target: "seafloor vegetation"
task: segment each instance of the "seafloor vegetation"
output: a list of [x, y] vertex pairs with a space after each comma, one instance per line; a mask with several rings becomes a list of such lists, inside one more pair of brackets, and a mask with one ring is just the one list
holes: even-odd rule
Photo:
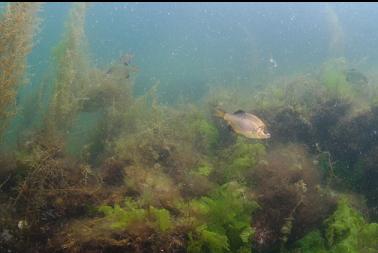
[[[164, 106], [157, 99], [158, 86], [151, 88], [144, 96], [133, 96], [133, 79], [137, 73], [130, 56], [126, 55], [105, 69], [95, 67], [90, 60], [84, 28], [87, 5], [73, 4], [62, 40], [53, 52], [52, 74], [48, 75], [40, 89], [27, 100], [34, 109], [23, 111], [25, 124], [34, 128], [19, 135], [17, 150], [2, 149], [0, 159], [0, 252], [187, 252], [191, 253], [252, 252], [280, 252], [289, 253], [312, 252], [331, 253], [378, 252], [378, 185], [378, 134], [377, 80], [371, 74], [368, 85], [356, 75], [351, 79], [345, 71], [350, 67], [345, 59], [330, 59], [314, 73], [282, 78], [262, 88], [214, 87], [203, 100], [192, 104], [179, 104], [174, 107]], [[30, 50], [40, 21], [37, 16], [40, 5], [32, 3], [10, 4], [0, 18], [0, 135], [4, 133], [11, 118], [17, 111], [14, 105], [15, 95], [24, 75], [26, 58]], [[266, 121], [272, 138], [266, 141], [250, 140], [230, 132], [221, 120], [213, 116], [214, 105], [220, 105], [227, 111], [242, 109], [255, 113]]]

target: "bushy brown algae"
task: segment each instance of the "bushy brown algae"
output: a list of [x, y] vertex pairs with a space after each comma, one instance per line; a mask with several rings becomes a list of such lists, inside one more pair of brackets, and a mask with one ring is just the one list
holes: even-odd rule
[[[1, 218], [0, 223], [0, 251], [17, 252], [276, 252], [284, 252], [286, 248], [319, 226], [333, 212], [338, 194], [332, 187], [336, 185], [340, 191], [355, 190], [367, 196], [370, 213], [377, 207], [376, 184], [371, 178], [376, 177], [375, 136], [376, 108], [367, 103], [376, 101], [372, 94], [367, 102], [360, 98], [363, 94], [348, 86], [337, 65], [339, 60], [326, 62], [319, 73], [279, 78], [271, 85], [252, 89], [241, 87], [211, 89], [208, 97], [203, 99], [202, 104], [192, 105], [188, 103], [164, 107], [157, 99], [157, 85], [140, 97], [133, 96], [133, 78], [136, 68], [132, 66], [131, 56], [127, 54], [107, 68], [101, 69], [92, 65], [88, 56], [84, 25], [87, 4], [74, 4], [66, 28], [66, 32], [55, 52], [55, 71], [50, 81], [53, 85], [52, 94], [44, 94], [34, 98], [51, 97], [42, 127], [24, 134], [27, 141], [21, 142], [15, 155], [9, 156], [2, 155], [0, 177]], [[1, 93], [6, 103], [0, 107], [0, 115], [4, 115], [5, 109], [14, 98], [13, 91], [22, 76], [25, 56], [30, 50], [27, 45], [31, 45], [34, 29], [38, 24], [36, 16], [38, 4], [26, 11], [27, 5], [14, 4], [0, 21], [0, 31], [14, 29], [6, 34], [0, 53], [1, 58], [9, 46], [23, 51], [12, 65], [15, 72], [3, 72], [13, 76]], [[215, 105], [221, 105], [228, 111], [243, 109], [265, 119], [273, 137], [266, 141], [248, 140], [233, 133], [211, 114]], [[77, 154], [68, 151], [78, 143], [68, 141], [78, 119], [89, 112], [98, 116], [93, 133]], [[16, 43], [12, 36], [18, 28], [26, 30], [22, 45]], [[21, 23], [11, 23], [18, 27], [5, 26], [16, 12], [22, 13]], [[353, 201], [361, 210], [366, 209], [362, 201]], [[364, 186], [356, 190], [357, 183]]]
[[266, 162], [259, 165], [252, 171], [249, 177], [256, 195], [257, 201], [261, 208], [254, 217], [255, 221], [253, 225], [255, 229], [254, 248], [259, 251], [270, 251], [275, 248], [277, 250], [280, 248], [281, 244], [296, 240], [304, 235], [315, 227], [334, 210], [335, 202], [332, 197], [322, 193], [321, 188], [321, 180], [319, 171], [313, 164], [306, 150], [301, 146], [291, 144], [275, 148], [268, 153]]
[[26, 58], [32, 49], [34, 36], [39, 26], [40, 20], [38, 17], [38, 13], [41, 7], [41, 4], [25, 3], [11, 3], [6, 6], [5, 12], [0, 18], [0, 92], [1, 96], [0, 103], [0, 138], [7, 124], [7, 119], [14, 114], [15, 97], [17, 93], [17, 89], [21, 83], [24, 77], [26, 66]]

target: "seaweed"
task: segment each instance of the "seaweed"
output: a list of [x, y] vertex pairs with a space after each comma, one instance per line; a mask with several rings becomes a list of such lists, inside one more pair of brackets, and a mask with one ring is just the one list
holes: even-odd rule
[[146, 206], [150, 205], [162, 207], [167, 208], [172, 208], [177, 200], [181, 199], [181, 195], [178, 186], [174, 183], [173, 179], [166, 174], [159, 168], [153, 169], [146, 169], [134, 165], [130, 165], [125, 170], [125, 179], [124, 183], [126, 187], [126, 189], [130, 192], [136, 193], [136, 195], [140, 196], [141, 200]]
[[274, 138], [275, 142], [285, 143], [286, 142], [309, 143], [312, 139], [312, 125], [309, 119], [305, 119], [306, 115], [303, 115], [303, 113], [291, 106], [284, 106], [277, 110], [272, 118], [268, 118], [268, 126], [271, 132], [271, 134]]
[[320, 175], [317, 169], [313, 164], [306, 150], [301, 146], [292, 144], [291, 146], [285, 145], [271, 150], [267, 155], [266, 162], [259, 164], [250, 174], [247, 178], [247, 181], [255, 191], [257, 198], [257, 203], [262, 207], [253, 216], [255, 221], [253, 225], [255, 231], [255, 235], [253, 239], [253, 245], [254, 249], [264, 252], [268, 252], [281, 249], [288, 243], [290, 243], [301, 237], [315, 227], [332, 212], [335, 207], [335, 202], [331, 194], [321, 190], [320, 181]]
[[197, 220], [197, 227], [194, 234], [191, 235], [188, 246], [188, 252], [239, 252], [243, 250], [250, 249], [250, 244], [254, 230], [250, 227], [251, 221], [251, 213], [258, 207], [255, 202], [247, 198], [247, 189], [236, 182], [231, 182], [221, 186], [215, 190], [207, 197], [203, 197], [198, 200], [193, 200], [190, 205]]
[[141, 202], [130, 198], [126, 198], [122, 205], [116, 204], [114, 206], [102, 205], [97, 210], [104, 215], [95, 217], [89, 220], [83, 220], [71, 223], [60, 235], [54, 238], [55, 245], [63, 245], [62, 249], [79, 250], [101, 250], [101, 252], [114, 252], [114, 250], [129, 250], [133, 252], [145, 252], [146, 249], [150, 252], [167, 251], [183, 247], [183, 239], [175, 232], [180, 229], [174, 218], [168, 210], [151, 206], [144, 207]]
[[203, 164], [201, 165], [195, 169], [190, 172], [190, 174], [195, 175], [203, 176], [208, 177], [214, 170], [214, 169], [211, 164]]
[[346, 200], [342, 199], [339, 203], [337, 209], [332, 216], [328, 218], [325, 222], [327, 226], [327, 229], [325, 235], [327, 242], [331, 247], [336, 245], [350, 236], [354, 238], [356, 237], [360, 227], [364, 224], [363, 218], [355, 211], [349, 207]]
[[319, 230], [315, 230], [306, 235], [306, 236], [294, 244], [294, 248], [291, 252], [308, 252], [331, 253], [348, 252], [352, 253], [363, 252], [375, 252], [378, 250], [378, 246], [376, 238], [378, 237], [378, 224], [374, 223], [367, 223], [363, 217], [355, 210], [351, 207], [346, 198], [340, 198], [337, 209], [330, 217], [325, 220], [323, 229]]
[[236, 140], [235, 144], [219, 152], [217, 156], [226, 158], [219, 161], [219, 167], [217, 171], [217, 177], [219, 182], [224, 183], [233, 180], [243, 180], [247, 174], [255, 168], [260, 162], [264, 160], [266, 154], [266, 150], [264, 145], [260, 143], [251, 143], [246, 139], [239, 136]]
[[127, 163], [117, 160], [110, 158], [106, 160], [105, 160], [101, 168], [102, 179], [105, 184], [108, 185], [121, 185], [124, 183], [124, 179], [125, 175], [124, 167]]
[[15, 100], [18, 86], [20, 85], [25, 72], [27, 55], [31, 52], [34, 37], [38, 29], [40, 22], [40, 20], [37, 15], [41, 7], [41, 4], [28, 3], [22, 3], [21, 2], [8, 4], [5, 12], [0, 15], [0, 31], [1, 35], [0, 40], [0, 92], [1, 96], [0, 105], [0, 138], [7, 125], [7, 120], [11, 116], [15, 114], [13, 105], [17, 104]]
[[[120, 230], [126, 230], [128, 229], [133, 231], [133, 225], [138, 223], [142, 223], [149, 226], [144, 222], [151, 219], [147, 216], [147, 211], [143, 208], [138, 207], [138, 203], [129, 198], [125, 200], [124, 208], [122, 208], [117, 204], [113, 207], [107, 206], [103, 206], [99, 207], [99, 211], [105, 214], [105, 218], [111, 229]], [[158, 225], [157, 228], [161, 228]]]
[[[377, 122], [377, 109], [373, 106], [367, 110], [351, 117], [346, 117], [348, 114], [340, 103], [335, 103], [332, 110], [330, 106], [323, 106], [323, 112], [318, 114], [317, 120], [313, 120], [320, 124], [313, 124], [316, 126], [319, 145], [323, 150], [326, 147], [333, 161], [334, 166], [333, 170], [338, 181], [334, 181], [334, 185], [344, 189], [348, 189], [365, 194], [371, 207], [378, 206], [374, 196], [376, 185], [371, 179], [375, 177], [376, 165], [375, 152], [378, 141], [375, 130]], [[320, 125], [333, 126], [321, 128]]]
[[[39, 249], [40, 245], [45, 245], [49, 239], [58, 228], [63, 218], [69, 219], [70, 218], [85, 216], [90, 210], [91, 206], [98, 201], [97, 197], [99, 186], [99, 179], [87, 164], [82, 164], [65, 156], [63, 151], [63, 144], [61, 139], [50, 136], [45, 140], [46, 135], [44, 134], [34, 139], [31, 144], [18, 152], [16, 156], [16, 166], [8, 182], [7, 189], [8, 197], [4, 200], [5, 212], [4, 217], [9, 217], [10, 221], [6, 220], [1, 220], [1, 226], [12, 235], [8, 241], [6, 249], [20, 251], [26, 251], [31, 248], [40, 251], [44, 249]], [[14, 243], [20, 241], [23, 243], [17, 244]]]
[[327, 253], [328, 251], [326, 247], [326, 243], [320, 231], [319, 230], [316, 230], [309, 232], [306, 236], [299, 240], [295, 243], [295, 249], [291, 251], [293, 252], [304, 253]]
[[[353, 169], [359, 171], [360, 175], [359, 179], [355, 185], [355, 189], [357, 189], [363, 193], [366, 197], [367, 201], [367, 205], [371, 208], [371, 212], [370, 217], [376, 221], [378, 221], [378, 192], [377, 181], [376, 179], [378, 175], [378, 163], [376, 154], [377, 150], [377, 147], [374, 147], [361, 160], [358, 167]], [[356, 186], [360, 186], [359, 188]]]
[[196, 142], [200, 142], [200, 147], [202, 146], [205, 150], [206, 151], [210, 151], [214, 149], [218, 143], [219, 141], [219, 134], [217, 128], [204, 118], [200, 118], [192, 122], [192, 127], [197, 133], [195, 134], [198, 136]]
[[346, 68], [346, 60], [343, 58], [334, 58], [336, 59], [331, 59], [324, 63], [323, 68], [322, 75], [323, 83], [332, 94], [338, 96], [345, 97], [349, 97], [353, 96], [353, 90], [347, 81], [344, 72]]
[[[54, 51], [54, 72], [44, 82], [47, 92], [31, 96], [28, 104], [45, 102], [44, 125], [22, 133], [18, 149], [9, 160], [2, 158], [0, 176], [1, 221], [0, 251], [63, 252], [248, 252], [376, 252], [377, 224], [369, 222], [351, 206], [356, 206], [367, 213], [377, 207], [376, 188], [377, 167], [376, 150], [378, 146], [375, 130], [378, 110], [367, 101], [361, 102], [361, 95], [347, 79], [345, 72], [346, 62], [342, 58], [325, 62], [319, 74], [284, 76], [265, 86], [257, 87], [220, 88], [193, 104], [188, 103], [168, 105], [157, 99], [158, 88], [157, 84], [140, 96], [133, 96], [135, 67], [131, 64], [132, 56], [127, 54], [105, 68], [94, 67], [90, 60], [85, 33], [86, 4], [72, 4], [64, 35]], [[13, 57], [15, 48], [22, 47], [14, 62], [4, 61], [13, 69], [1, 75], [11, 79], [6, 86], [0, 86], [5, 102], [0, 105], [0, 121], [8, 118], [17, 86], [20, 82], [38, 21], [36, 15], [40, 5], [26, 10], [28, 4], [11, 4], [0, 21], [0, 31], [7, 31], [0, 41], [0, 58]], [[250, 140], [229, 131], [210, 112], [213, 107], [220, 104], [228, 111], [244, 109], [263, 118], [273, 136], [269, 141]], [[335, 206], [339, 193], [334, 189], [351, 190], [365, 195], [369, 209], [362, 204], [362, 196], [354, 196], [356, 205], [342, 200]], [[11, 47], [4, 56], [2, 46], [5, 42]], [[23, 124], [32, 124], [36, 119], [25, 117]], [[18, 14], [20, 23], [13, 22]], [[21, 29], [26, 34], [14, 34]], [[15, 43], [16, 36], [21, 43]]]
[[54, 53], [56, 65], [56, 74], [53, 84], [53, 90], [48, 113], [45, 120], [53, 129], [61, 131], [67, 131], [71, 126], [80, 108], [80, 101], [85, 95], [86, 90], [89, 86], [89, 61], [86, 52], [86, 46], [84, 26], [87, 7], [86, 3], [76, 3], [72, 5], [69, 19], [66, 25], [66, 33], [59, 45], [55, 48]]
[[210, 252], [214, 253], [221, 252], [229, 252], [229, 245], [227, 236], [217, 233], [218, 232], [209, 231], [206, 225], [202, 225], [197, 227], [195, 231], [198, 237], [197, 239], [193, 239], [193, 235], [189, 234], [189, 241], [187, 249], [187, 252], [192, 253]]

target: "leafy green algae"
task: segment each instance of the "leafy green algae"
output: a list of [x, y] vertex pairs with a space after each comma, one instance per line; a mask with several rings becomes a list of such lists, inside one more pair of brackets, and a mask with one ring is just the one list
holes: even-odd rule
[[142, 222], [150, 225], [157, 231], [164, 232], [168, 230], [172, 227], [171, 217], [169, 211], [165, 209], [156, 208], [151, 206], [147, 209], [139, 207], [137, 202], [129, 198], [127, 198], [125, 202], [125, 206], [121, 207], [117, 204], [113, 207], [105, 205], [100, 206], [98, 210], [104, 214], [106, 219], [108, 220], [112, 229], [119, 230], [128, 230], [133, 223]]
[[197, 218], [200, 222], [195, 231], [195, 235], [190, 237], [188, 248], [188, 252], [210, 252], [214, 253], [223, 252], [249, 252], [253, 230], [251, 227], [251, 214], [257, 207], [256, 203], [247, 199], [245, 194], [246, 188], [235, 182], [230, 182], [220, 187], [207, 197], [203, 197], [197, 200], [192, 200], [191, 205], [192, 209], [196, 210], [198, 214]]
[[296, 247], [292, 252], [311, 253], [309, 252], [318, 253], [345, 253], [378, 252], [378, 223], [367, 223], [361, 215], [349, 205], [347, 199], [340, 199], [337, 210], [324, 222], [325, 230], [316, 230], [311, 232], [299, 241], [295, 243]]

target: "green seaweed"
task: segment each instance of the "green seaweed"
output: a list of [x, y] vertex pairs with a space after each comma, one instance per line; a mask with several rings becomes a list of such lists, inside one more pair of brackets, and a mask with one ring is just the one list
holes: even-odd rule
[[199, 166], [193, 170], [192, 169], [191, 174], [202, 176], [208, 177], [214, 170], [213, 166], [210, 164], [206, 163]]
[[358, 212], [349, 206], [346, 199], [342, 199], [339, 203], [338, 207], [334, 214], [325, 221], [327, 225], [327, 229], [325, 233], [325, 237], [329, 246], [331, 247], [331, 252], [337, 253], [345, 252], [349, 253], [366, 252], [378, 252], [378, 244], [376, 240], [378, 237], [378, 224], [374, 223], [368, 224]]
[[357, 240], [358, 245], [361, 245], [363, 249], [367, 252], [378, 252], [378, 224], [376, 223], [369, 223], [371, 224], [366, 224], [360, 232], [358, 237]]
[[309, 233], [303, 238], [295, 243], [296, 248], [297, 249], [292, 252], [309, 253], [326, 253], [328, 252], [326, 248], [325, 241], [320, 231], [318, 230], [314, 230]]
[[364, 225], [364, 221], [363, 217], [354, 210], [348, 206], [346, 199], [342, 199], [339, 204], [337, 209], [334, 214], [325, 221], [327, 225], [326, 236], [327, 241], [330, 246], [336, 245], [342, 242], [346, 239], [350, 237], [356, 237], [360, 229]]
[[187, 249], [187, 253], [193, 253], [210, 252], [214, 253], [229, 252], [229, 245], [227, 236], [217, 233], [218, 232], [209, 231], [206, 225], [202, 225], [196, 228], [197, 239], [193, 239], [192, 234], [189, 234], [189, 243]]
[[226, 163], [222, 166], [224, 178], [226, 179], [226, 181], [243, 179], [246, 172], [256, 167], [257, 164], [264, 158], [266, 153], [264, 144], [258, 143], [252, 143], [247, 139], [240, 137], [238, 137], [235, 144], [225, 151], [225, 154], [221, 157], [227, 157]]
[[167, 231], [172, 228], [172, 224], [171, 217], [169, 211], [165, 209], [161, 209], [150, 206], [146, 209], [139, 206], [139, 203], [135, 201], [130, 198], [126, 198], [124, 208], [117, 204], [113, 207], [105, 205], [99, 207], [98, 210], [105, 215], [105, 219], [109, 222], [111, 228], [115, 230], [128, 230], [132, 224], [140, 222], [152, 227], [157, 231], [163, 232]]
[[246, 189], [236, 182], [230, 182], [220, 187], [207, 197], [203, 197], [198, 200], [193, 200], [190, 207], [198, 213], [197, 219], [201, 221], [199, 226], [195, 230], [195, 236], [190, 237], [188, 248], [188, 252], [236, 252], [241, 251], [245, 252], [251, 244], [251, 240], [253, 233], [251, 226], [251, 214], [257, 207], [256, 202], [246, 199]]
[[347, 81], [346, 77], [344, 72], [346, 68], [346, 62], [344, 58], [338, 58], [336, 59], [332, 59], [324, 63], [322, 75], [323, 84], [328, 90], [333, 95], [344, 97], [351, 97], [354, 95], [354, 91]]
[[192, 122], [191, 127], [195, 134], [197, 140], [204, 146], [207, 151], [211, 151], [215, 148], [219, 141], [219, 134], [218, 129], [201, 115], [197, 115], [200, 117], [198, 117]]
[[164, 209], [160, 209], [152, 207], [150, 207], [149, 211], [151, 215], [155, 220], [154, 225], [155, 223], [155, 227], [159, 228], [160, 231], [166, 231], [172, 228], [172, 223], [170, 214], [168, 210]]
[[106, 219], [110, 220], [110, 225], [112, 229], [119, 230], [127, 229], [127, 228], [131, 223], [139, 221], [143, 221], [146, 217], [146, 209], [138, 208], [136, 203], [128, 198], [125, 202], [125, 207], [123, 208], [119, 205], [115, 203], [114, 207], [103, 205], [105, 206], [100, 206], [98, 210], [104, 214]]
[[378, 252], [378, 223], [367, 223], [361, 215], [355, 210], [349, 206], [348, 201], [343, 197], [339, 202], [337, 210], [324, 222], [325, 228], [323, 233], [319, 230], [312, 231], [303, 238], [295, 243], [295, 249], [291, 252], [298, 252], [305, 253], [309, 252], [322, 253], [349, 253], [372, 252]]

